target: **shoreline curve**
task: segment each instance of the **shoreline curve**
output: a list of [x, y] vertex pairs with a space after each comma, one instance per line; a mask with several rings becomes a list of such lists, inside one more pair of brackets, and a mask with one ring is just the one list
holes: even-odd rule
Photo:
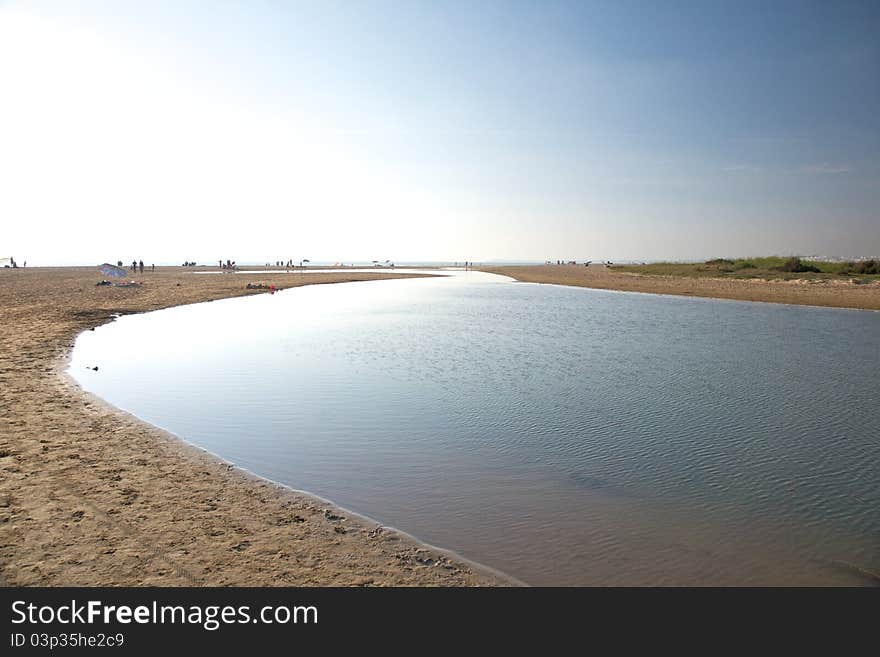
[[[66, 370], [76, 336], [118, 316], [252, 294], [244, 288], [247, 277], [186, 277], [182, 268], [168, 268], [145, 277], [143, 288], [94, 288], [95, 272], [89, 268], [34, 268], [2, 277], [0, 304], [9, 313], [9, 329], [0, 339], [0, 473], [0, 577], [6, 585], [295, 586], [498, 586], [523, 585], [512, 577], [333, 504], [320, 497], [259, 477], [82, 389]], [[300, 285], [410, 277], [379, 272], [353, 275], [319, 274]], [[266, 272], [258, 277], [283, 287], [293, 287], [291, 279]]]

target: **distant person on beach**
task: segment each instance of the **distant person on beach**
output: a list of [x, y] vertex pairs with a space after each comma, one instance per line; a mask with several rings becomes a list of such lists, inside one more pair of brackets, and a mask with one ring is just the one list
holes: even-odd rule
[[151, 271], [154, 272], [155, 272], [155, 264], [152, 264], [151, 267]]
[[144, 270], [144, 264], [142, 260], [140, 260], [139, 263], [139, 272], [142, 274]]

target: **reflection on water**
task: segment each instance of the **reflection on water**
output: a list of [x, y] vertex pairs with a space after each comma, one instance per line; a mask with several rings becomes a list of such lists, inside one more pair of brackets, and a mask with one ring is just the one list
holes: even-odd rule
[[276, 294], [214, 302], [127, 317], [79, 337], [70, 370], [86, 389], [260, 475], [308, 491], [535, 584], [871, 584], [870, 572], [880, 572], [880, 414], [875, 383], [880, 357], [880, 313], [643, 295], [517, 283], [487, 274], [458, 272], [449, 277], [302, 287]]
[[269, 275], [292, 274], [300, 275], [305, 274], [350, 273], [393, 273], [397, 274], [406, 273], [445, 275], [461, 268], [449, 267], [438, 267], [417, 269], [407, 268], [382, 266], [384, 267], [358, 268], [351, 267], [343, 268], [301, 269], [294, 267], [283, 269], [250, 269], [195, 271], [187, 272], [192, 275]]

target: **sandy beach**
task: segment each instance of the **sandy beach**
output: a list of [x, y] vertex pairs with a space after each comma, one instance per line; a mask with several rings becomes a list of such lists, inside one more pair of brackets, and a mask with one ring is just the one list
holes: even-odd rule
[[63, 371], [76, 334], [112, 320], [115, 314], [135, 313], [261, 292], [245, 288], [248, 283], [274, 284], [278, 287], [404, 277], [408, 275], [388, 272], [351, 273], [195, 275], [183, 268], [167, 268], [134, 276], [142, 287], [95, 287], [102, 276], [93, 268], [0, 269], [0, 472], [0, 583], [5, 585], [306, 586], [411, 585], [465, 586], [507, 584], [507, 579], [317, 499], [259, 479], [83, 392]]
[[534, 265], [520, 266], [479, 267], [483, 271], [509, 276], [519, 281], [615, 290], [764, 302], [860, 309], [880, 310], [880, 282], [856, 284], [846, 280], [781, 280], [698, 278], [671, 276], [645, 275], [619, 271], [600, 265], [583, 266], [567, 265]]

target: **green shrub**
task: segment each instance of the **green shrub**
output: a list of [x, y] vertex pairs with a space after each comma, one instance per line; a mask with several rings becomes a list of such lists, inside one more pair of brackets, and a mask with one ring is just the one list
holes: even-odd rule
[[880, 274], [880, 261], [872, 259], [870, 260], [862, 261], [855, 263], [852, 269], [853, 272], [860, 275], [876, 275]]
[[775, 268], [777, 270], [782, 272], [797, 273], [805, 273], [809, 272], [814, 273], [819, 273], [820, 269], [814, 265], [805, 263], [798, 257], [790, 257], [783, 264]]

